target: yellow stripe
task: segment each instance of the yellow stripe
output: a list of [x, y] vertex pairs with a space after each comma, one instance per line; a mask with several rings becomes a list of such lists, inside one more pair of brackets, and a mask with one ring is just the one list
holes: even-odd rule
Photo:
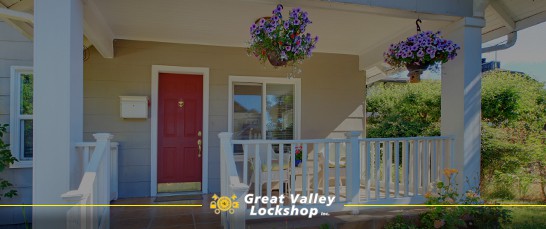
[[8, 205], [10, 204], [4, 205], [0, 204], [0, 207], [201, 207], [204, 205], [198, 204], [178, 204], [168, 205], [162, 204], [164, 205], [158, 204], [104, 204], [20, 204]]
[[546, 207], [546, 205], [542, 204], [504, 204], [496, 205], [492, 204], [472, 205], [465, 205], [461, 204], [457, 205], [436, 205], [416, 204], [346, 204], [343, 206], [348, 207]]

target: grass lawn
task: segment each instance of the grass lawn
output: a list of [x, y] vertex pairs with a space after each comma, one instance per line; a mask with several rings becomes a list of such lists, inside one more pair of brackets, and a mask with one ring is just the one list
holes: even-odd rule
[[[520, 228], [531, 229], [546, 228], [546, 207], [513, 207], [508, 209], [512, 210], [512, 221], [513, 221], [511, 225], [507, 225], [507, 228], [515, 228], [513, 229]], [[514, 203], [505, 203], [508, 204], [516, 204]], [[522, 204], [530, 204], [528, 203], [519, 203]]]

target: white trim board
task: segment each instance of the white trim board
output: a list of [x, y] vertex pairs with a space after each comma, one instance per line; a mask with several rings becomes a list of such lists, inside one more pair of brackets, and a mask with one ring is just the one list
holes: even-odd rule
[[[295, 112], [294, 116], [295, 122], [294, 135], [294, 139], [301, 139], [301, 79], [297, 78], [288, 79], [288, 78], [263, 77], [255, 76], [229, 76], [228, 91], [228, 131], [233, 133], [233, 83], [261, 83], [265, 84], [269, 83], [276, 84], [290, 84], [294, 85], [295, 92]], [[263, 97], [264, 102], [263, 102], [262, 106], [265, 107], [265, 97]], [[261, 121], [265, 124], [265, 119]], [[265, 115], [261, 118], [264, 119]], [[266, 136], [263, 133], [262, 136]]]
[[152, 65], [151, 106], [151, 170], [150, 193], [151, 196], [157, 196], [157, 125], [158, 119], [157, 115], [158, 106], [159, 74], [162, 73], [187, 74], [194, 74], [203, 75], [203, 134], [202, 138], [203, 142], [202, 173], [202, 193], [208, 193], [208, 136], [209, 130], [208, 126], [209, 120], [209, 68], [185, 67], [172, 66]]
[[[20, 75], [23, 74], [33, 74], [33, 67], [25, 66], [11, 66], [10, 85], [10, 134], [10, 149], [13, 156], [20, 160], [15, 162], [8, 167], [13, 168], [33, 168], [33, 160], [22, 160], [20, 148], [21, 147], [20, 124], [19, 124], [21, 116], [19, 111], [20, 107]], [[33, 115], [23, 115], [32, 118]]]

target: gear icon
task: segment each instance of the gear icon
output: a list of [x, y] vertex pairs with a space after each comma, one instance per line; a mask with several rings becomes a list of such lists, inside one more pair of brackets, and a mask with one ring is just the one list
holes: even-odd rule
[[223, 196], [218, 199], [217, 204], [218, 206], [216, 207], [220, 210], [225, 212], [226, 211], [230, 210], [232, 207], [232, 202], [230, 198], [228, 197]]

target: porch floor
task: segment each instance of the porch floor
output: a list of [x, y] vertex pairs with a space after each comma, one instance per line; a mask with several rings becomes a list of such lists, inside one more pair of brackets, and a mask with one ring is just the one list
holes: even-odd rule
[[204, 195], [202, 200], [192, 200], [161, 202], [154, 202], [155, 197], [141, 198], [135, 198], [121, 199], [111, 202], [115, 205], [118, 204], [123, 205], [130, 204], [134, 205], [139, 204], [203, 204], [202, 207], [110, 207], [111, 228], [130, 229], [160, 229], [183, 228], [221, 228], [220, 215], [216, 215], [209, 207], [212, 195]]
[[[212, 195], [204, 195], [202, 200], [193, 200], [162, 202], [154, 202], [154, 198], [132, 198], [115, 200], [112, 204], [179, 204], [202, 204], [202, 207], [111, 207], [111, 228], [149, 229], [154, 228], [160, 229], [183, 228], [221, 228], [220, 216], [215, 214], [209, 207]], [[247, 228], [318, 228], [323, 224], [327, 224], [332, 228], [382, 228], [384, 224], [397, 215], [416, 215], [424, 210], [424, 208], [400, 209], [386, 208], [388, 209], [376, 209], [367, 211], [363, 211], [358, 215], [353, 215], [348, 212], [333, 213], [329, 216], [318, 216], [310, 220], [304, 217], [273, 218], [269, 219], [247, 220], [246, 224]]]

